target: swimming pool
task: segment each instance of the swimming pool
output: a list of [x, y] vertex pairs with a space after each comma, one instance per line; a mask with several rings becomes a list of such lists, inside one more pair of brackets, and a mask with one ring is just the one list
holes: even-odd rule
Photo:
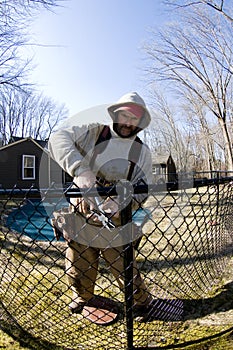
[[[51, 241], [55, 240], [54, 233], [50, 221], [54, 211], [60, 209], [61, 207], [68, 206], [68, 202], [64, 199], [60, 202], [50, 201], [49, 202], [36, 200], [29, 200], [23, 205], [18, 208], [13, 209], [8, 216], [6, 222], [6, 226], [10, 229], [16, 231], [22, 235], [26, 235], [34, 240], [47, 241]], [[133, 213], [133, 220], [136, 224], [140, 225], [145, 219], [149, 215], [149, 211], [145, 209], [140, 209]]]
[[6, 222], [6, 226], [10, 229], [14, 230], [19, 233], [23, 235], [27, 235], [34, 240], [46, 240], [50, 241], [55, 240], [53, 230], [51, 226], [50, 219], [52, 216], [53, 211], [58, 209], [63, 206], [67, 206], [69, 204], [66, 202], [61, 202], [58, 204], [54, 202], [42, 202], [38, 200], [27, 200], [27, 202], [23, 205], [18, 208], [13, 209], [8, 216]]

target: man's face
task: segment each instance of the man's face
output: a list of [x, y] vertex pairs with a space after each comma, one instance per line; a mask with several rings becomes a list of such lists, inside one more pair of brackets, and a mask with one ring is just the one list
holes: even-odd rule
[[122, 110], [118, 112], [117, 125], [116, 127], [117, 129], [118, 134], [123, 137], [129, 137], [136, 129], [140, 121], [140, 118], [138, 118], [131, 113], [132, 112]]

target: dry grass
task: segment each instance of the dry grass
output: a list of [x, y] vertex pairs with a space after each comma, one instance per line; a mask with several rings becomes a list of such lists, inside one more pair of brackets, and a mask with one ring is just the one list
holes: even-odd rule
[[[186, 191], [182, 198], [178, 192], [171, 196], [158, 195], [154, 197], [150, 197], [146, 204], [147, 208], [153, 209], [152, 217], [144, 227], [144, 236], [140, 244], [140, 251], [137, 256], [138, 264], [152, 295], [156, 297], [175, 299], [179, 298], [184, 301], [187, 312], [184, 320], [172, 322], [155, 321], [143, 324], [134, 321], [134, 338], [135, 346], [162, 347], [172, 345], [177, 346], [215, 335], [231, 328], [233, 323], [233, 262], [229, 257], [228, 247], [232, 242], [228, 232], [220, 223], [213, 223], [217, 219], [215, 189], [211, 188], [206, 194], [206, 189]], [[115, 324], [105, 328], [94, 325], [77, 315], [70, 316], [67, 306], [71, 299], [71, 293], [66, 283], [66, 277], [64, 273], [64, 257], [65, 243], [35, 242], [2, 228], [0, 235], [1, 249], [0, 271], [2, 276], [0, 283], [1, 287], [0, 298], [8, 314], [2, 308], [1, 322], [2, 328], [19, 339], [24, 340], [29, 349], [72, 349], [126, 349], [126, 334], [125, 319], [121, 319]], [[103, 261], [101, 259], [100, 270], [97, 281], [96, 293], [107, 296], [122, 302], [124, 298]], [[11, 349], [27, 349], [27, 347], [20, 347], [19, 342], [8, 337], [5, 333], [0, 333], [0, 348]], [[215, 350], [214, 342], [203, 349]], [[42, 347], [32, 338], [44, 340]], [[230, 335], [226, 341], [230, 344]], [[28, 344], [29, 334], [31, 339]]]

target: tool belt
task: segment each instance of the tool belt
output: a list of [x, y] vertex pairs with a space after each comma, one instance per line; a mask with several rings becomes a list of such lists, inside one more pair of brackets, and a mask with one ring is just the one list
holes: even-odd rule
[[110, 182], [106, 180], [102, 177], [98, 176], [96, 176], [96, 182], [97, 186], [104, 187], [112, 187], [117, 183], [111, 182]]
[[66, 207], [59, 210], [53, 212], [53, 218], [51, 218], [51, 223], [54, 233], [54, 235], [57, 241], [63, 236], [65, 240], [69, 242], [71, 240], [70, 236], [74, 235], [76, 231], [75, 224], [75, 214], [72, 212], [70, 207]]
[[[94, 212], [92, 217], [87, 218], [82, 214], [78, 212], [73, 212], [71, 208], [72, 207], [66, 207], [59, 210], [53, 212], [53, 218], [51, 218], [51, 223], [54, 233], [56, 240], [60, 240], [61, 237], [64, 237], [65, 240], [69, 242], [77, 233], [80, 228], [78, 227], [77, 226], [77, 220], [78, 216], [82, 216], [81, 217], [86, 219], [86, 223], [93, 226], [100, 227], [107, 227], [107, 225], [105, 225], [101, 222], [92, 220], [95, 214]], [[113, 229], [117, 227], [121, 226], [120, 218], [112, 218], [111, 221], [113, 224]]]

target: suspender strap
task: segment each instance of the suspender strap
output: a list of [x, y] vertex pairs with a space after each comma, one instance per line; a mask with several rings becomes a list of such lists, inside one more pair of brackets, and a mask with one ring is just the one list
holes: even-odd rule
[[[95, 160], [98, 155], [99, 154], [103, 153], [107, 145], [107, 144], [111, 137], [111, 133], [110, 129], [108, 125], [105, 125], [100, 134], [95, 144], [95, 146], [91, 159], [89, 164], [91, 169], [93, 169]], [[98, 147], [95, 147], [97, 146], [98, 144]]]
[[138, 162], [142, 147], [142, 142], [138, 136], [137, 136], [134, 141], [132, 145], [129, 153], [129, 157], [130, 165], [127, 177], [127, 180], [130, 181], [132, 177], [133, 172], [136, 164]]

